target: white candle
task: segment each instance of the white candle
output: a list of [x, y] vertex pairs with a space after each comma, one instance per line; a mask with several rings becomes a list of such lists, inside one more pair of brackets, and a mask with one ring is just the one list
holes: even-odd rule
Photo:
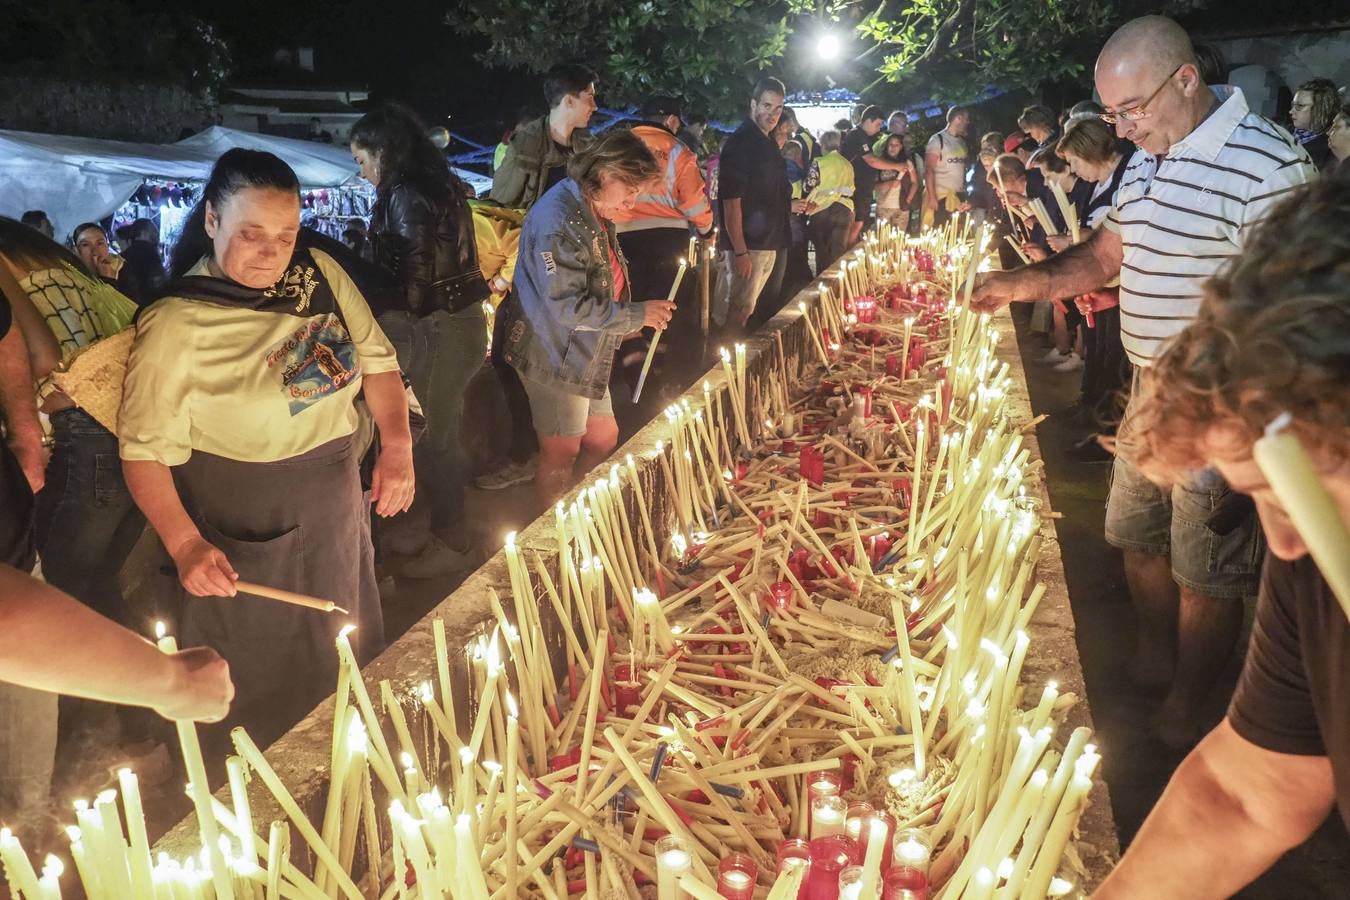
[[692, 855], [683, 839], [675, 835], [666, 835], [657, 841], [655, 848], [657, 867], [657, 900], [681, 900], [685, 895], [678, 885], [680, 877], [691, 870], [692, 864]]
[[843, 798], [837, 795], [816, 796], [811, 802], [811, 839], [842, 834], [844, 830], [847, 806]]
[[896, 864], [913, 867], [927, 873], [930, 865], [932, 850], [931, 843], [922, 829], [913, 828], [900, 831], [894, 838], [893, 849], [893, 859]]
[[1293, 418], [1286, 412], [1270, 423], [1264, 435], [1253, 445], [1253, 458], [1270, 484], [1273, 491], [1346, 614], [1350, 619], [1350, 529], [1324, 486], [1308, 455], [1291, 427]]
[[860, 883], [860, 897], [871, 898], [879, 896], [881, 883], [881, 862], [885, 848], [888, 827], [885, 821], [878, 816], [868, 816], [863, 825], [869, 829], [869, 838], [862, 868]]

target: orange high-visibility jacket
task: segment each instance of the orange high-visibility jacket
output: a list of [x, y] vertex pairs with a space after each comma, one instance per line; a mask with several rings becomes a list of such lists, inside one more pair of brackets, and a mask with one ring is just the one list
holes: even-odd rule
[[705, 191], [704, 180], [696, 155], [671, 132], [656, 124], [641, 124], [631, 129], [654, 154], [663, 172], [662, 187], [658, 193], [640, 193], [633, 209], [614, 216], [618, 232], [657, 228], [674, 228], [692, 224], [701, 235], [712, 228], [713, 213]]

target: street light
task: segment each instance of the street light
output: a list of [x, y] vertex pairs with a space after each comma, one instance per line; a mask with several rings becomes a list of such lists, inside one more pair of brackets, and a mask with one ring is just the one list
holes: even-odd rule
[[840, 55], [841, 45], [839, 39], [835, 34], [828, 32], [824, 32], [817, 40], [816, 48], [818, 56], [823, 60], [830, 61], [835, 59]]

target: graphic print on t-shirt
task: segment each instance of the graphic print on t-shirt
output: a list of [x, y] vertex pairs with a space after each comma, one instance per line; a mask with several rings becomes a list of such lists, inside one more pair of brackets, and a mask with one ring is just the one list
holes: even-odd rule
[[287, 337], [269, 349], [265, 360], [269, 369], [279, 371], [282, 389], [287, 399], [290, 415], [295, 416], [319, 401], [341, 390], [361, 374], [356, 348], [341, 320], [333, 313], [307, 319]]

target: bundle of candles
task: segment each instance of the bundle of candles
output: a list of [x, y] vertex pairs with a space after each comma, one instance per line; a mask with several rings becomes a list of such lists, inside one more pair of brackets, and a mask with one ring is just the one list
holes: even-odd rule
[[[848, 257], [809, 307], [795, 348], [778, 333], [752, 374], [745, 344], [721, 353], [726, 392], [704, 383], [702, 406], [685, 400], [667, 410], [669, 435], [642, 469], [631, 455], [553, 511], [556, 558], [505, 542], [509, 596], [489, 595], [492, 618], [469, 649], [471, 683], [453, 682], [444, 624], [433, 622], [436, 679], [407, 698], [382, 681], [378, 708], [341, 633], [329, 787], [321, 821], [311, 821], [246, 733], [234, 732], [238, 755], [227, 760], [229, 804], [211, 796], [192, 726], [179, 728], [203, 851], [193, 859], [151, 858], [134, 774], [78, 811], [70, 846], [83, 889], [91, 898], [567, 898], [894, 900], [901, 898], [1041, 898], [1072, 893], [1081, 875], [1070, 847], [1098, 759], [1086, 729], [1060, 733], [1074, 696], [1023, 681], [1030, 620], [1045, 590], [1033, 578], [1041, 545], [1039, 508], [1025, 487], [1035, 468], [1005, 407], [1010, 377], [996, 358], [997, 330], [964, 305], [988, 234], [955, 224], [916, 240], [884, 227]], [[25, 898], [61, 897], [59, 859], [36, 872], [11, 833], [2, 832], [0, 850], [10, 883]], [[288, 818], [257, 830], [245, 784], [259, 778]], [[455, 694], [468, 694], [469, 720], [456, 721]]]

